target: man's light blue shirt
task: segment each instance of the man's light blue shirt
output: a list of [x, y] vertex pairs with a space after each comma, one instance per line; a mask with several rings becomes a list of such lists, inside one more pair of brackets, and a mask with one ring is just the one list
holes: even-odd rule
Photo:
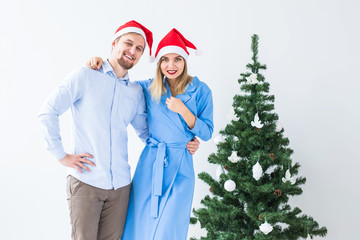
[[102, 189], [116, 189], [127, 185], [131, 183], [130, 168], [128, 163], [127, 132], [127, 127], [129, 123], [134, 127], [143, 142], [149, 136], [145, 101], [142, 87], [135, 83], [129, 81], [128, 74], [118, 80], [109, 62], [105, 61], [102, 66], [97, 72], [86, 67], [82, 67], [73, 71], [49, 98], [40, 111], [38, 118], [41, 123], [48, 149], [58, 160], [62, 159], [66, 154], [64, 150], [60, 134], [59, 121], [59, 116], [64, 113], [67, 109], [71, 108], [73, 122], [74, 154], [88, 153], [94, 156], [92, 160], [97, 166], [86, 165], [92, 170], [80, 173], [73, 168], [69, 168], [69, 174], [83, 182]]

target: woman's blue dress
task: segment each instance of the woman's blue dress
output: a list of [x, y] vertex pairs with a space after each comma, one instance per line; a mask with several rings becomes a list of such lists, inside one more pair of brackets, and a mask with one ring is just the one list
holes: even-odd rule
[[143, 88], [146, 100], [149, 126], [149, 137], [146, 145], [141, 155], [135, 172], [131, 189], [127, 218], [122, 240], [186, 240], [190, 218], [195, 180], [192, 156], [186, 148], [186, 144], [196, 136], [206, 141], [212, 137], [213, 129], [213, 104], [211, 91], [207, 85], [195, 77], [188, 85], [185, 93], [177, 96], [196, 117], [195, 127], [190, 130], [181, 115], [168, 109], [165, 101], [172, 95], [166, 81], [167, 94], [161, 97], [160, 102], [153, 101], [148, 88], [153, 79], [138, 82]]

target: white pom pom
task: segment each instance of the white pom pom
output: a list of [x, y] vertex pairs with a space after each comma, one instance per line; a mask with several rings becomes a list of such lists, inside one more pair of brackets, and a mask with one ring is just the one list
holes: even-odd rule
[[149, 62], [151, 63], [155, 62], [155, 57], [153, 56], [149, 56]]
[[224, 184], [225, 191], [226, 190], [229, 192], [231, 192], [235, 190], [236, 186], [235, 182], [231, 180], [227, 180]]
[[283, 128], [282, 124], [278, 121], [277, 120], [275, 124], [276, 124], [275, 132], [280, 132]]
[[198, 56], [202, 55], [202, 50], [198, 49], [195, 51], [195, 55]]

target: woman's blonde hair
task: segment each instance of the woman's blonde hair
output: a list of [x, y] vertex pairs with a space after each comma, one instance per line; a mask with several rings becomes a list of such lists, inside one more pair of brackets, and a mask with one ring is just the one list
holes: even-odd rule
[[[149, 86], [152, 99], [158, 102], [159, 102], [160, 98], [167, 93], [167, 90], [163, 82], [164, 77], [165, 77], [161, 70], [160, 66], [163, 59], [160, 59], [159, 63], [158, 61], [155, 77], [153, 81], [150, 86]], [[191, 81], [192, 83], [193, 77], [187, 74], [187, 64], [185, 59], [184, 58], [185, 63], [184, 64], [184, 69], [182, 73], [177, 79], [175, 87], [175, 95], [182, 94], [185, 92], [187, 86]]]

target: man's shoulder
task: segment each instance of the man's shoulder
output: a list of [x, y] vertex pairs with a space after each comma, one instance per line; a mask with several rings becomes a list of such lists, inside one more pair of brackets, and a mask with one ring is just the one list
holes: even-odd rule
[[84, 77], [88, 77], [92, 75], [95, 75], [102, 74], [102, 73], [95, 70], [89, 68], [85, 66], [79, 66], [74, 69], [73, 70], [68, 76], [71, 77], [78, 77], [76, 78]]
[[99, 71], [94, 70], [89, 68], [85, 66], [80, 66], [76, 68], [67, 76], [66, 80], [69, 81], [74, 82], [72, 81], [79, 82], [85, 82], [83, 83], [90, 82], [94, 82], [90, 80], [94, 80], [101, 79], [105, 77], [106, 77], [106, 75]]

